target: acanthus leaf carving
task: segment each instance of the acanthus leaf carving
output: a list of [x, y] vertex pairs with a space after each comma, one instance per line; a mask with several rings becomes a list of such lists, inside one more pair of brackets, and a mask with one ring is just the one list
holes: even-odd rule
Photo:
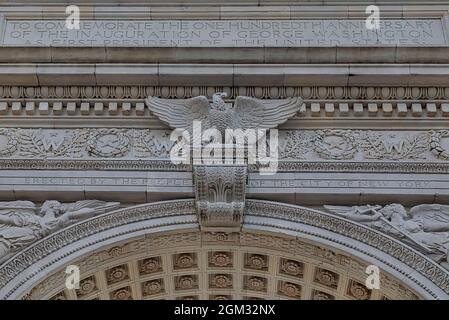
[[247, 176], [247, 166], [194, 166], [194, 177], [196, 201], [200, 224], [203, 230], [209, 229], [222, 231], [225, 229], [240, 230], [243, 218], [245, 203]]

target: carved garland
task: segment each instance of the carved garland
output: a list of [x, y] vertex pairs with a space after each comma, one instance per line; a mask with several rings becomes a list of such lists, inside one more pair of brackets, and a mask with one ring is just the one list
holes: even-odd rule
[[[19, 159], [31, 158], [37, 161], [41, 159], [71, 159], [96, 160], [100, 158], [139, 160], [139, 159], [170, 160], [170, 151], [174, 143], [170, 138], [170, 130], [152, 130], [109, 128], [55, 129], [22, 129], [0, 128], [0, 158]], [[448, 136], [447, 130], [435, 131], [410, 131], [406, 134], [393, 131], [388, 132], [343, 130], [329, 129], [325, 130], [280, 130], [279, 154], [282, 161], [305, 160], [349, 160], [354, 159], [367, 161], [380, 160], [407, 161], [416, 160], [429, 161], [449, 160], [447, 147], [441, 144], [441, 140]]]

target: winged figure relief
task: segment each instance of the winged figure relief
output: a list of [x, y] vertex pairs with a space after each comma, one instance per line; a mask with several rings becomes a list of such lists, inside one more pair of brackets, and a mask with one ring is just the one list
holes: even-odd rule
[[324, 208], [333, 213], [346, 218], [366, 225], [396, 237], [427, 254], [442, 264], [449, 269], [449, 205], [431, 204], [424, 204], [413, 207], [408, 212], [402, 204], [391, 204], [384, 206], [356, 206], [350, 207], [325, 205]]
[[84, 200], [73, 203], [64, 204], [54, 200], [50, 200], [43, 203], [42, 207], [36, 206], [33, 202], [24, 201], [0, 202], [0, 261], [11, 253], [16, 252], [42, 238], [56, 231], [81, 220], [86, 219], [119, 207], [119, 202], [107, 202], [96, 200]]
[[240, 129], [244, 130], [249, 128], [260, 129], [271, 129], [285, 122], [299, 111], [303, 104], [302, 99], [298, 97], [294, 98], [277, 100], [262, 100], [244, 96], [238, 96], [235, 100], [234, 105], [225, 102], [222, 98], [226, 97], [226, 93], [220, 92], [213, 95], [212, 103], [211, 104], [206, 96], [199, 96], [188, 99], [163, 99], [155, 97], [147, 97], [146, 104], [150, 110], [161, 120], [173, 128], [187, 130], [192, 133], [193, 121], [201, 121], [202, 129], [214, 128], [219, 130], [223, 135], [226, 129]]

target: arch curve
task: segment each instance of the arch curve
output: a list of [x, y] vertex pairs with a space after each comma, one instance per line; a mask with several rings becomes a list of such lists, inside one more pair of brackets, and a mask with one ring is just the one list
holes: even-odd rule
[[[260, 233], [281, 239], [297, 240], [306, 243], [317, 244], [348, 255], [369, 264], [374, 264], [393, 278], [399, 280], [423, 299], [447, 299], [449, 295], [449, 271], [445, 269], [429, 258], [395, 239], [362, 225], [318, 210], [282, 203], [259, 200], [247, 200], [243, 225], [240, 234], [236, 234], [238, 241], [248, 243], [248, 239]], [[189, 232], [201, 235], [194, 199], [185, 199], [151, 203], [119, 209], [75, 224], [53, 234], [31, 245], [0, 265], [0, 299], [16, 299], [21, 297], [52, 274], [73, 262], [105, 248], [140, 237], [158, 236], [179, 232]], [[228, 236], [219, 232], [214, 234], [214, 240], [223, 243]], [[294, 255], [301, 255], [301, 249], [290, 250], [287, 241], [284, 249]]]

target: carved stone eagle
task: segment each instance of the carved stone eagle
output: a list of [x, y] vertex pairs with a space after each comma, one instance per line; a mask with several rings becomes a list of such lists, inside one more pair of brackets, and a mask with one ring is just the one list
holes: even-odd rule
[[188, 99], [162, 99], [154, 97], [147, 97], [146, 104], [150, 110], [161, 120], [173, 128], [187, 130], [192, 133], [193, 121], [201, 121], [202, 129], [215, 128], [223, 134], [226, 129], [240, 129], [244, 130], [249, 128], [258, 129], [271, 129], [285, 122], [299, 111], [303, 103], [301, 98], [297, 97], [288, 99], [276, 100], [262, 100], [244, 96], [238, 96], [235, 100], [233, 107], [229, 104], [225, 103], [222, 98], [226, 97], [226, 93], [214, 93], [212, 103], [204, 96], [199, 96]]

